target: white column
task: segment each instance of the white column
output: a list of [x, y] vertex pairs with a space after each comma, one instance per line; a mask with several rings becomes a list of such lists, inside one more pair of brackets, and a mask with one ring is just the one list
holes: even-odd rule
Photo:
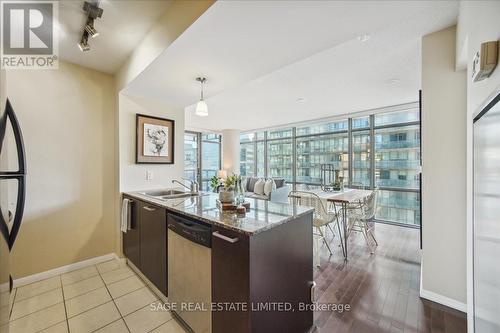
[[236, 174], [240, 174], [240, 143], [239, 138], [240, 134], [240, 130], [232, 129], [222, 130], [222, 155], [223, 159], [222, 168], [227, 171], [228, 175]]
[[[451, 27], [428, 35], [422, 38], [422, 150], [422, 215], [423, 227], [422, 232], [423, 248], [422, 252], [420, 296], [445, 305], [466, 311], [467, 294], [466, 289], [466, 193], [472, 189], [466, 189], [467, 144], [467, 76], [465, 71], [455, 71], [456, 27]], [[445, 262], [447, 269], [442, 269]]]

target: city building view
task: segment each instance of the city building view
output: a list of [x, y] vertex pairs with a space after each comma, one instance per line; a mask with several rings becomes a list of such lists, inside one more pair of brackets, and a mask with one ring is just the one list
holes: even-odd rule
[[242, 176], [271, 177], [281, 177], [296, 190], [307, 190], [319, 188], [321, 184], [321, 165], [326, 164], [332, 165], [344, 179], [345, 186], [379, 190], [377, 220], [416, 226], [420, 225], [420, 122], [418, 105], [413, 103], [395, 111], [378, 110], [377, 113], [357, 117], [317, 123], [301, 124], [297, 126], [256, 132], [247, 132], [240, 135], [240, 171]]
[[204, 191], [210, 191], [209, 183], [211, 178], [216, 175], [221, 168], [221, 135], [212, 133], [202, 133], [186, 131], [184, 135], [184, 178], [193, 181], [197, 181], [200, 185], [200, 189]]

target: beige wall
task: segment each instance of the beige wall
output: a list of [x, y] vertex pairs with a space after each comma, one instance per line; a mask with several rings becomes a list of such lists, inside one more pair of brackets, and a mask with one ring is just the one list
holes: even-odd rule
[[[0, 271], [0, 292], [4, 292], [8, 290], [9, 286], [9, 280], [8, 271], [9, 263], [8, 248], [6, 243], [2, 240], [0, 240], [0, 264], [2, 268]], [[8, 221], [8, 216], [7, 209], [4, 208], [8, 206], [8, 190], [6, 186], [0, 186], [0, 206], [3, 208], [0, 212], [3, 216], [4, 220]], [[3, 112], [3, 108], [5, 107], [6, 97], [6, 82], [5, 78], [6, 74], [4, 69], [0, 69], [0, 108], [2, 108], [1, 112]], [[0, 170], [8, 170], [8, 161], [5, 155], [5, 150], [6, 146], [4, 144], [2, 148], [2, 153], [0, 156]], [[4, 315], [4, 310], [0, 309], [0, 315]]]
[[[146, 100], [139, 97], [133, 97], [120, 94], [119, 100], [120, 118], [120, 132], [119, 136], [120, 148], [120, 192], [158, 188], [173, 187], [171, 182], [174, 178], [179, 180], [183, 177], [184, 169], [184, 110], [181, 108], [175, 108], [150, 100]], [[136, 113], [150, 115], [170, 119], [175, 121], [175, 141], [174, 164], [135, 164], [136, 144]], [[153, 179], [146, 181], [146, 172], [153, 172]]]
[[[184, 162], [184, 147], [183, 143], [184, 123], [184, 109], [163, 104], [159, 102], [145, 99], [140, 96], [128, 96], [121, 90], [138, 75], [200, 16], [207, 10], [214, 1], [185, 1], [175, 0], [138, 46], [117, 74], [117, 88], [119, 92], [119, 144], [120, 192], [127, 191], [172, 186], [171, 180], [183, 178]], [[138, 113], [146, 114], [175, 120], [176, 141], [175, 148], [175, 165], [153, 165], [135, 164], [135, 145], [136, 121], [134, 116]], [[146, 180], [146, 174], [149, 171], [153, 172], [153, 180]]]
[[228, 175], [235, 174], [240, 174], [240, 137], [239, 139], [240, 131], [238, 130], [231, 129], [227, 130], [222, 130], [222, 157], [223, 159], [222, 168], [227, 171]]
[[[138, 75], [200, 16], [206, 11], [214, 1], [210, 0], [204, 1], [185, 1], [175, 0], [134, 51], [127, 61], [116, 75], [119, 104], [118, 118], [119, 130], [119, 188], [120, 192], [127, 191], [171, 186], [171, 180], [183, 178], [184, 160], [184, 147], [183, 143], [184, 123], [184, 109], [167, 105], [151, 100], [144, 99], [139, 96], [128, 96], [121, 90]], [[146, 114], [175, 120], [175, 165], [153, 165], [135, 164], [135, 149], [136, 121], [134, 116], [138, 113]], [[146, 180], [147, 171], [153, 172], [153, 180]], [[122, 246], [117, 244], [118, 249]]]
[[0, 107], [4, 108], [3, 107], [5, 106], [6, 96], [6, 76], [6, 72], [4, 69], [0, 69]]
[[422, 200], [423, 242], [422, 261], [422, 286], [421, 295], [439, 302], [465, 310], [466, 296], [466, 143], [466, 73], [455, 71], [455, 26], [423, 37], [422, 44], [422, 85], [423, 103], [422, 126], [422, 148], [423, 170]]
[[26, 207], [24, 221], [13, 252], [13, 277], [17, 278], [98, 256], [115, 252], [115, 243], [113, 198], [116, 190], [114, 157], [115, 153], [115, 89], [113, 77], [61, 61], [58, 70], [17, 70], [8, 72], [7, 92], [21, 124], [25, 142], [28, 166]]
[[[115, 224], [116, 242], [115, 247], [117, 254], [122, 255], [121, 235], [119, 228], [119, 222], [120, 192], [127, 191], [171, 186], [171, 180], [175, 178], [181, 178], [183, 174], [184, 163], [183, 159], [184, 151], [183, 141], [184, 123], [184, 110], [141, 99], [140, 96], [128, 96], [121, 91], [149, 65], [177, 38], [200, 16], [213, 4], [213, 0], [192, 1], [174, 0], [165, 13], [151, 29], [124, 64], [116, 75], [116, 95], [118, 110], [116, 114], [116, 121], [118, 125], [118, 131], [117, 135], [119, 144], [116, 149], [119, 153], [117, 160], [119, 167], [118, 180], [119, 188], [115, 195], [115, 208], [117, 219]], [[145, 165], [135, 164], [135, 113], [148, 114], [175, 120], [176, 127], [175, 165]], [[146, 171], [153, 171], [154, 179], [146, 180]]]

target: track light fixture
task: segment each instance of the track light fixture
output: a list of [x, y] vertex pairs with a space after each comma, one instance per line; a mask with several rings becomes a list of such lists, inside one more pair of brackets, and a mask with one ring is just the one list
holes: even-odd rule
[[94, 28], [94, 23], [97, 18], [101, 18], [103, 13], [103, 9], [98, 7], [98, 0], [94, 0], [90, 1], [85, 1], [83, 6], [83, 10], [87, 13], [87, 19], [85, 25], [82, 36], [79, 43], [78, 42], [78, 46], [82, 52], [88, 51], [90, 50], [90, 46], [88, 42], [89, 37], [94, 38], [98, 36], [99, 32]]
[[80, 51], [85, 52], [90, 50], [90, 47], [88, 43], [88, 33], [85, 31], [79, 43], [78, 42], [78, 46], [80, 50]]

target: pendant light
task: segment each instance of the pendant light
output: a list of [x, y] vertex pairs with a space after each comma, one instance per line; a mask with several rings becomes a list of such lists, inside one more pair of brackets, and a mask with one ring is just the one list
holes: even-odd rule
[[207, 104], [204, 99], [204, 90], [203, 92], [204, 83], [206, 82], [206, 78], [204, 77], [199, 77], [195, 79], [201, 83], [201, 90], [200, 99], [197, 104], [195, 113], [197, 116], [201, 116], [203, 117], [208, 116], [208, 108]]

